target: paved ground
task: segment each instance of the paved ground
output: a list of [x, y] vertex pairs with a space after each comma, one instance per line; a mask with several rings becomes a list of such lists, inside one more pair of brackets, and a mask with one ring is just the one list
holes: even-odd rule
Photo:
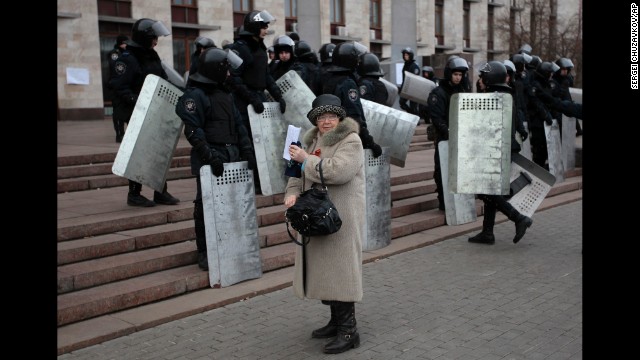
[[496, 244], [492, 246], [468, 243], [465, 235], [364, 265], [364, 300], [356, 305], [356, 316], [361, 339], [361, 347], [339, 355], [324, 355], [322, 351], [325, 340], [310, 338], [310, 332], [328, 321], [329, 308], [314, 300], [299, 300], [288, 288], [175, 321], [63, 355], [57, 359], [387, 359], [550, 359], [577, 360], [583, 357], [583, 319], [582, 200], [534, 214], [533, 225], [517, 246], [512, 243], [513, 223], [506, 222], [496, 225]]

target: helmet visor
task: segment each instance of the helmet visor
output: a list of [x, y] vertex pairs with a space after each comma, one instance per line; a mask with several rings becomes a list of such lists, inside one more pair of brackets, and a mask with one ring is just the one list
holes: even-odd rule
[[358, 56], [359, 56], [368, 52], [368, 48], [364, 45], [358, 42], [354, 41], [353, 44]]
[[251, 22], [263, 22], [269, 24], [267, 23], [273, 22], [276, 20], [267, 10], [262, 10], [251, 18]]
[[152, 28], [153, 31], [156, 36], [167, 36], [171, 34], [170, 32], [164, 25], [161, 21], [157, 21], [153, 23]]
[[243, 59], [235, 53], [235, 51], [228, 49], [224, 49], [227, 53], [227, 57], [226, 57], [229, 64], [233, 69], [238, 69], [242, 63]]

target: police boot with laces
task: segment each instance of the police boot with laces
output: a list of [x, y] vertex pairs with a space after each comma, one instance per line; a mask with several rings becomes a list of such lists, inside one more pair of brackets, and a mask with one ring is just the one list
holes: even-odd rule
[[488, 244], [493, 245], [495, 242], [495, 238], [494, 234], [489, 232], [483, 231], [481, 231], [481, 232], [474, 236], [469, 238], [467, 242], [475, 243]]
[[163, 192], [154, 191], [154, 202], [158, 203], [159, 204], [170, 205], [174, 205], [178, 204], [180, 200], [172, 196], [167, 190], [167, 184], [165, 183], [164, 187]]
[[147, 198], [140, 194], [142, 186], [140, 183], [132, 182], [134, 181], [129, 180], [129, 190], [127, 198], [127, 203], [129, 206], [148, 207], [152, 207], [156, 205], [155, 203]]

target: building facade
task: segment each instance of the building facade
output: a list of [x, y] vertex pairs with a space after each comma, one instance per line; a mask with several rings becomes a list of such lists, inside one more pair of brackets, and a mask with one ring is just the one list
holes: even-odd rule
[[[140, 18], [150, 18], [162, 21], [172, 34], [160, 39], [156, 50], [163, 62], [183, 74], [188, 68], [196, 36], [210, 37], [218, 47], [231, 42], [246, 13], [252, 10], [268, 10], [277, 20], [270, 25], [265, 44], [269, 47], [275, 37], [295, 31], [316, 50], [323, 44], [355, 40], [366, 46], [379, 57], [387, 80], [397, 83], [397, 65], [402, 63], [401, 49], [409, 46], [414, 50], [418, 64], [433, 66], [440, 77], [446, 60], [452, 53], [464, 57], [470, 63], [472, 80], [477, 76], [476, 67], [486, 61], [506, 59], [524, 43], [532, 44], [535, 52], [545, 61], [553, 61], [562, 55], [571, 58], [575, 65], [576, 87], [581, 87], [581, 29], [582, 0], [407, 0], [398, 1], [384, 0], [169, 0], [165, 1], [151, 0], [57, 0], [58, 43], [57, 90], [58, 120], [101, 120], [110, 110], [111, 95], [104, 85], [108, 75], [106, 55], [112, 48], [119, 33], [130, 36], [133, 23]], [[566, 35], [577, 24], [577, 40]]]

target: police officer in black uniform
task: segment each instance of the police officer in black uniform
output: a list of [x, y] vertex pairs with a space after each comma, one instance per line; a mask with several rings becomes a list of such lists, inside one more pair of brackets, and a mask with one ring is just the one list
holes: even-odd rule
[[438, 145], [440, 141], [449, 140], [449, 109], [450, 99], [453, 94], [458, 93], [466, 92], [463, 82], [464, 77], [468, 70], [468, 64], [463, 58], [457, 57], [449, 59], [444, 70], [444, 78], [439, 82], [439, 86], [433, 89], [430, 93], [428, 99], [429, 114], [431, 121], [435, 128], [434, 176], [434, 180], [436, 184], [440, 211], [445, 209], [445, 205], [442, 184], [442, 178]]
[[231, 93], [225, 84], [229, 69], [240, 67], [242, 60], [232, 50], [226, 49], [209, 48], [205, 50], [199, 58], [199, 71], [190, 76], [192, 87], [188, 88], [178, 100], [175, 111], [184, 123], [184, 133], [191, 146], [191, 173], [195, 175], [197, 187], [193, 216], [195, 225], [196, 243], [198, 254], [198, 266], [203, 270], [208, 270], [208, 263], [206, 247], [206, 238], [200, 175], [200, 168], [205, 165], [210, 165], [212, 174], [218, 177], [222, 176], [224, 171], [224, 163], [236, 162], [246, 160], [250, 169], [255, 169], [256, 163], [251, 141], [240, 114], [233, 101]]
[[[146, 18], [142, 18], [135, 22], [132, 28], [132, 37], [128, 44], [128, 52], [123, 53], [116, 61], [114, 67], [114, 74], [109, 83], [115, 94], [126, 106], [126, 119], [130, 118], [146, 76], [150, 74], [156, 75], [166, 80], [168, 77], [162, 66], [161, 60], [158, 54], [154, 49], [160, 36], [166, 36], [170, 34], [169, 30], [164, 26], [162, 22]], [[129, 180], [129, 190], [127, 198], [127, 205], [134, 206], [151, 207], [157, 204], [176, 205], [180, 201], [168, 193], [166, 181], [162, 192], [154, 191], [154, 200], [152, 201], [141, 195], [142, 184]]]
[[323, 81], [329, 76], [328, 71], [329, 68], [332, 64], [332, 55], [335, 48], [337, 44], [330, 43], [326, 43], [321, 46], [319, 50], [320, 62], [318, 66], [318, 82], [315, 87], [315, 89], [311, 89], [317, 97], [322, 94], [323, 85]]
[[[421, 71], [414, 59], [414, 53], [412, 47], [407, 47], [402, 50], [402, 55], [404, 60], [404, 64], [402, 70], [402, 83], [399, 90], [401, 91], [405, 81], [405, 71], [412, 73], [416, 75], [420, 75]], [[415, 115], [419, 115], [418, 110], [418, 103], [414, 102], [400, 96], [399, 103], [400, 107], [407, 112]]]
[[386, 105], [388, 95], [388, 91], [385, 85], [378, 79], [384, 75], [381, 69], [378, 57], [372, 53], [365, 53], [360, 56], [360, 60], [357, 68], [357, 72], [360, 77], [357, 82], [359, 86], [360, 95], [362, 99], [364, 99], [375, 102], [379, 104]]
[[530, 79], [530, 86], [526, 89], [527, 107], [529, 118], [529, 126], [532, 155], [532, 160], [540, 166], [548, 170], [549, 169], [547, 161], [548, 160], [547, 141], [544, 126], [544, 122], [551, 126], [553, 117], [552, 113], [542, 100], [536, 94], [540, 92], [545, 92], [547, 96], [553, 97], [550, 79], [553, 72], [553, 66], [549, 61], [540, 63]]
[[[112, 117], [114, 128], [116, 135], [115, 142], [121, 143], [125, 130], [125, 123], [128, 123], [130, 117], [126, 117], [130, 113], [129, 106], [125, 103], [117, 96], [112, 92], [112, 100], [113, 112]], [[126, 42], [130, 39], [125, 35], [119, 35], [116, 40], [114, 47], [107, 55], [109, 67], [109, 79], [107, 83], [108, 85], [111, 78], [115, 73], [115, 63], [120, 56], [127, 51], [126, 46]]]
[[[216, 47], [216, 46], [213, 40], [206, 37], [200, 36], [195, 39], [196, 50], [191, 56], [191, 63], [189, 71], [189, 76], [198, 72], [198, 58], [204, 49], [212, 47]], [[187, 81], [187, 87], [190, 86], [190, 77]]]
[[[468, 239], [468, 241], [474, 243], [491, 244], [495, 244], [495, 237], [493, 233], [494, 223], [495, 225], [496, 210], [498, 210], [506, 215], [508, 219], [514, 222], [516, 233], [513, 239], [513, 243], [517, 243], [524, 235], [526, 231], [532, 224], [532, 219], [522, 214], [507, 201], [511, 196], [499, 195], [492, 195], [480, 194], [478, 197], [483, 201], [484, 207], [483, 230], [478, 234]], [[484, 91], [488, 93], [493, 92], [513, 94], [513, 90], [507, 85], [507, 70], [503, 63], [496, 61], [490, 61], [480, 69], [480, 75], [486, 88]], [[511, 142], [511, 153], [519, 153], [521, 148], [515, 137], [515, 130], [522, 127], [522, 120], [517, 111], [512, 111]]]
[[367, 127], [366, 120], [360, 99], [357, 81], [355, 77], [355, 73], [358, 63], [360, 55], [366, 53], [367, 49], [365, 46], [359, 43], [350, 41], [341, 43], [336, 46], [332, 54], [332, 65], [328, 70], [329, 77], [323, 80], [323, 93], [335, 95], [340, 98], [347, 115], [357, 121], [360, 125], [359, 135], [363, 144], [363, 149], [371, 149], [375, 158], [382, 154], [382, 149], [374, 140], [370, 134]]
[[282, 35], [274, 39], [273, 46], [274, 51], [276, 55], [276, 58], [278, 61], [275, 66], [271, 71], [272, 76], [276, 81], [278, 79], [290, 70], [291, 70], [295, 62], [295, 56], [294, 51], [295, 45], [294, 40], [287, 35]]
[[305, 40], [299, 40], [295, 45], [295, 62], [292, 69], [296, 71], [301, 78], [305, 83], [314, 93], [317, 92], [319, 71], [318, 68], [319, 61], [315, 52]]

